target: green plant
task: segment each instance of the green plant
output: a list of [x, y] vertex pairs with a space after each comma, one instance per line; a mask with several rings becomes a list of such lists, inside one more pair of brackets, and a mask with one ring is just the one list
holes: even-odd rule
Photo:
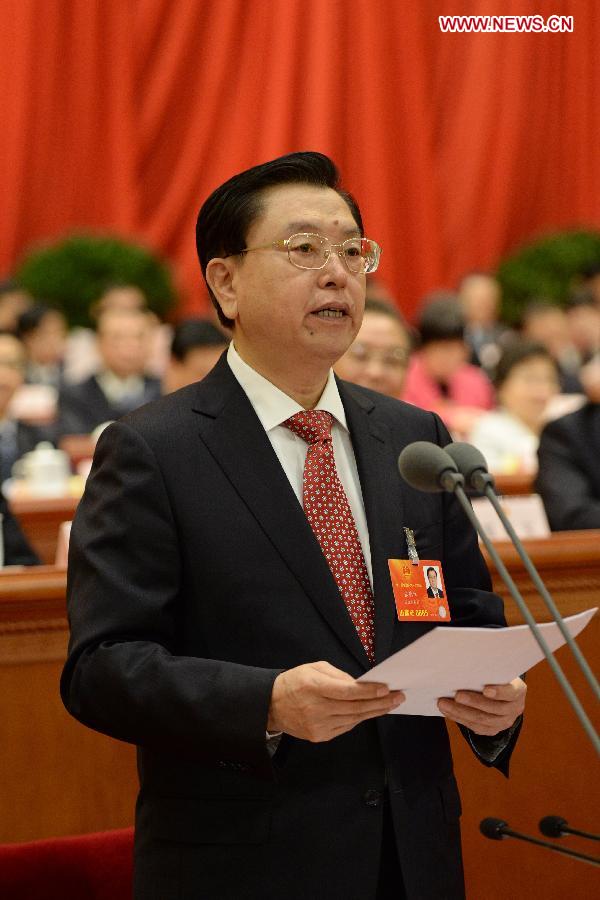
[[16, 281], [35, 297], [62, 308], [71, 326], [90, 324], [89, 307], [107, 286], [117, 283], [134, 285], [140, 288], [146, 296], [149, 308], [162, 317], [176, 300], [173, 285], [168, 268], [146, 248], [113, 236], [80, 233], [70, 235], [52, 244], [34, 248], [21, 261], [15, 274]]
[[518, 323], [524, 306], [534, 299], [544, 299], [563, 304], [584, 268], [600, 261], [600, 232], [579, 230], [559, 233], [545, 237], [520, 249], [500, 263], [497, 275], [503, 290], [503, 318], [512, 325]]

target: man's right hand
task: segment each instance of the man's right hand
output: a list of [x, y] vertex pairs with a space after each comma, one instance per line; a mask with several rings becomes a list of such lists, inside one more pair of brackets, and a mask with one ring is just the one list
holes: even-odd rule
[[322, 661], [296, 667], [278, 675], [273, 686], [267, 727], [270, 732], [282, 732], [313, 742], [325, 742], [349, 730], [364, 720], [387, 714], [405, 700], [403, 691], [391, 691], [387, 685], [379, 683], [358, 682], [353, 677], [326, 662]]

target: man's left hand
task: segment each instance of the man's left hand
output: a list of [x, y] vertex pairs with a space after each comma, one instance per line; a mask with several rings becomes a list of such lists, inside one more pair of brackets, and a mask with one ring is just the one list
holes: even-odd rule
[[492, 736], [511, 727], [524, 710], [527, 686], [521, 678], [516, 678], [511, 683], [500, 685], [487, 685], [482, 692], [459, 690], [454, 699], [443, 698], [438, 701], [438, 707], [444, 716], [468, 728], [476, 734]]

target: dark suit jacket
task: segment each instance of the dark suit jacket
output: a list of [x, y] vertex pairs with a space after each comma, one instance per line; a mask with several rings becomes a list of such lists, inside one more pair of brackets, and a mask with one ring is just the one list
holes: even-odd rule
[[11, 511], [6, 499], [0, 491], [0, 512], [2, 516], [2, 532], [4, 547], [4, 565], [22, 565], [26, 566], [39, 565], [40, 561], [37, 555], [30, 545], [17, 520]]
[[[323, 659], [356, 677], [368, 670], [369, 662], [316, 539], [254, 410], [223, 358], [205, 380], [181, 390], [109, 427], [100, 439], [91, 476], [73, 524], [68, 589], [72, 634], [61, 694], [70, 712], [91, 727], [138, 745], [141, 786], [136, 817], [136, 899], [303, 900], [374, 898], [380, 850], [384, 794], [389, 793], [408, 900], [457, 900], [464, 897], [459, 842], [460, 805], [443, 718], [389, 716], [364, 723], [332, 741], [315, 744], [284, 735], [272, 760], [266, 748], [265, 731], [273, 681], [281, 670]], [[502, 601], [494, 595], [474, 534], [453, 497], [421, 494], [399, 480], [396, 459], [405, 445], [419, 438], [446, 444], [448, 435], [437, 416], [356, 386], [340, 383], [362, 487], [370, 537], [376, 612], [376, 658], [380, 661], [426, 632], [431, 625], [397, 620], [387, 559], [407, 556], [403, 525], [412, 527], [421, 556], [442, 560], [453, 625], [503, 625]], [[505, 768], [510, 747], [496, 764]]]
[[[78, 384], [65, 386], [59, 394], [58, 429], [60, 435], [71, 434], [87, 434], [94, 430], [97, 426], [107, 421], [120, 418], [126, 410], [109, 402], [101, 388], [94, 374], [84, 381]], [[144, 377], [144, 391], [136, 406], [141, 406], [159, 397], [161, 392], [160, 380], [150, 377]]]
[[538, 451], [539, 469], [536, 481], [536, 490], [542, 497], [551, 529], [555, 531], [600, 528], [600, 404], [588, 403], [579, 410], [549, 423], [542, 433]]
[[[434, 593], [432, 587], [428, 587], [427, 589], [427, 593], [428, 597], [432, 598], [434, 597]], [[444, 598], [444, 593], [439, 587], [437, 591], [437, 595], [441, 598]]]

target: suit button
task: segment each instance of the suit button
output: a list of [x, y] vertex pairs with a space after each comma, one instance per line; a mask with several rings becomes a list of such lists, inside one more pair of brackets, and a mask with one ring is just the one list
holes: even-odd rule
[[378, 790], [370, 789], [365, 792], [363, 799], [366, 806], [373, 807], [377, 807], [381, 804], [382, 800], [382, 792]]

